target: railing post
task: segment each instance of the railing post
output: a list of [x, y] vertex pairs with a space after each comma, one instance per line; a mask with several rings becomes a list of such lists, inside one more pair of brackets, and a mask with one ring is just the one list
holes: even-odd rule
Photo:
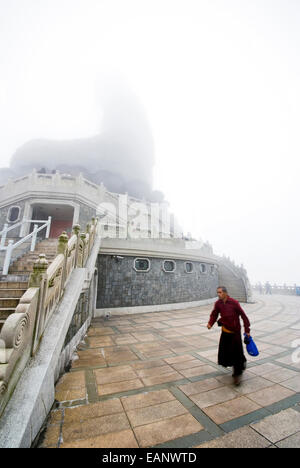
[[4, 227], [3, 232], [2, 230], [1, 242], [0, 246], [3, 247], [5, 246], [5, 243], [7, 234], [8, 224], [5, 224]]
[[51, 225], [52, 218], [50, 215], [48, 218], [48, 223], [46, 233], [46, 239], [48, 239], [49, 238]]
[[74, 233], [77, 237], [76, 248], [75, 259], [75, 263], [74, 267], [76, 268], [78, 264], [78, 256], [79, 244], [80, 226], [81, 225], [77, 224], [73, 226], [73, 235]]
[[39, 296], [36, 316], [35, 323], [35, 328], [33, 338], [31, 354], [34, 355], [37, 349], [39, 342], [40, 338], [43, 334], [45, 321], [45, 310], [44, 305], [47, 281], [45, 281], [47, 269], [49, 264], [46, 258], [45, 254], [40, 254], [39, 259], [35, 262], [33, 267], [33, 271], [30, 276], [29, 281], [29, 288], [34, 287], [39, 289]]
[[8, 246], [6, 248], [6, 254], [3, 267], [3, 271], [2, 273], [3, 275], [7, 275], [8, 273], [11, 259], [13, 247], [14, 243], [13, 240], [9, 240]]
[[35, 249], [36, 244], [37, 234], [38, 225], [36, 223], [34, 226], [32, 241], [31, 243], [31, 247], [30, 251], [33, 252]]
[[91, 242], [91, 223], [87, 223], [86, 228], [87, 245], [88, 249], [88, 254], [90, 253], [91, 245], [90, 246]]
[[86, 246], [86, 233], [81, 233], [80, 236], [80, 238], [82, 242], [83, 247], [82, 248], [82, 263], [81, 267], [84, 267], [85, 266], [85, 262]]
[[66, 267], [68, 252], [67, 253], [68, 245], [68, 241], [69, 239], [67, 234], [65, 231], [59, 236], [58, 241], [57, 255], [63, 254], [64, 256], [64, 261], [62, 275], [62, 282], [61, 293], [62, 295], [64, 289], [66, 278]]

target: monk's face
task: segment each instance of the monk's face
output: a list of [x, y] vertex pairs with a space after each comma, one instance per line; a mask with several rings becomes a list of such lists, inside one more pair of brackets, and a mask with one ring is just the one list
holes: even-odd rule
[[217, 294], [219, 298], [219, 299], [223, 300], [227, 298], [228, 294], [225, 292], [220, 288], [217, 289]]

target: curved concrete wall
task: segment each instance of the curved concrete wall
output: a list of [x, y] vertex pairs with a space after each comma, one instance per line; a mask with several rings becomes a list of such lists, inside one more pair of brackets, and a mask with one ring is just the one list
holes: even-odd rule
[[[123, 256], [118, 259], [117, 256], [103, 254], [98, 255], [98, 280], [97, 309], [126, 307], [145, 306], [173, 303], [179, 303], [199, 301], [215, 297], [218, 284], [218, 273], [215, 267], [212, 273], [210, 268], [213, 264], [197, 261], [193, 261], [193, 272], [187, 273], [185, 267], [186, 260], [173, 258], [176, 266], [174, 272], [164, 272], [163, 265], [165, 258], [146, 257], [144, 254], [139, 256], [150, 260], [150, 270], [146, 272], [135, 271], [134, 264], [135, 256]], [[206, 273], [201, 272], [201, 263], [206, 265]]]

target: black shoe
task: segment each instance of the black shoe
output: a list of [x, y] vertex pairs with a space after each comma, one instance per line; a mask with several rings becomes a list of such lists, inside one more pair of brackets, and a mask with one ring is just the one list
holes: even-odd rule
[[238, 375], [238, 376], [233, 375], [234, 384], [235, 386], [239, 386], [241, 382], [242, 375]]

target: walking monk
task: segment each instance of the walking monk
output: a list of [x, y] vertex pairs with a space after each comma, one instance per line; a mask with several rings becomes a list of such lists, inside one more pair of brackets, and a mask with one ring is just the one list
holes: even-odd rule
[[250, 323], [248, 318], [239, 303], [239, 302], [229, 296], [226, 287], [220, 286], [217, 290], [219, 300], [216, 302], [208, 323], [206, 328], [211, 329], [220, 314], [220, 318], [218, 321], [218, 325], [222, 327], [222, 332], [219, 345], [218, 358], [218, 364], [224, 367], [229, 367], [233, 366], [233, 376], [235, 385], [239, 385], [242, 374], [246, 367], [246, 359], [244, 355], [241, 334], [240, 316], [242, 318], [246, 335], [250, 337]]

